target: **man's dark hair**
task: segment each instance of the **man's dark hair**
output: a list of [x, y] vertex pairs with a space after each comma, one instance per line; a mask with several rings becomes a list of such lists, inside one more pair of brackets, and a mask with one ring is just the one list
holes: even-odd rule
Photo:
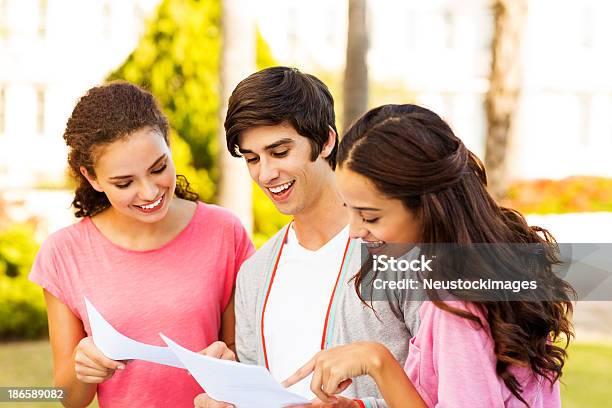
[[[229, 99], [227, 115], [224, 125], [226, 133], [227, 148], [234, 157], [240, 157], [238, 139], [241, 133], [248, 129], [260, 126], [272, 126], [286, 123], [291, 125], [299, 134], [309, 139], [311, 147], [311, 160], [316, 160], [329, 136], [329, 128], [336, 130], [333, 98], [326, 85], [316, 77], [300, 72], [297, 68], [279, 67], [271, 67], [252, 74], [237, 85]], [[331, 153], [326, 159], [332, 168], [335, 169], [338, 137]]]

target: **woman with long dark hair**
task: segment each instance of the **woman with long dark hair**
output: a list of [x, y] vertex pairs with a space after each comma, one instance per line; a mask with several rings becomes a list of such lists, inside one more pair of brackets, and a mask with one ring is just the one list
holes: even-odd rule
[[200, 202], [184, 177], [177, 176], [169, 144], [169, 125], [151, 93], [125, 82], [115, 82], [90, 89], [77, 103], [67, 123], [64, 138], [69, 148], [68, 163], [77, 183], [72, 207], [80, 221], [53, 234], [44, 241], [29, 277], [43, 288], [48, 311], [49, 328], [54, 364], [54, 384], [67, 390], [63, 405], [83, 407], [89, 404], [96, 394], [100, 407], [190, 407], [201, 388], [185, 371], [166, 366], [151, 367], [151, 363], [143, 361], [115, 361], [105, 357], [93, 342], [84, 301], [86, 296], [115, 328], [130, 338], [144, 343], [162, 346], [161, 331], [194, 349], [203, 349], [220, 339], [232, 347], [234, 339], [233, 289], [236, 275], [243, 260], [253, 252], [253, 246], [239, 220], [227, 210]]
[[[362, 342], [322, 351], [285, 382], [287, 386], [314, 372], [311, 388], [322, 401], [330, 401], [350, 384], [350, 378], [369, 374], [376, 382], [389, 407], [560, 407], [559, 381], [566, 357], [566, 349], [573, 334], [571, 320], [573, 289], [553, 273], [552, 268], [557, 261], [552, 236], [544, 229], [529, 226], [518, 211], [499, 206], [487, 192], [485, 170], [481, 162], [453, 133], [451, 129], [437, 114], [416, 105], [385, 105], [368, 112], [351, 127], [340, 143], [336, 175], [340, 192], [351, 214], [351, 233], [379, 251], [394, 244], [461, 245], [486, 244], [496, 248], [495, 267], [461, 267], [432, 274], [433, 278], [476, 280], [510, 276], [516, 280], [537, 280], [544, 288], [537, 295], [480, 297], [470, 290], [427, 291], [428, 298], [419, 309], [421, 322], [417, 335], [411, 339], [408, 359], [403, 369], [384, 347], [375, 343]], [[512, 245], [535, 245], [539, 250], [525, 262], [512, 257], [517, 253]], [[358, 294], [363, 299], [360, 289], [370, 280], [367, 267], [355, 277]]]

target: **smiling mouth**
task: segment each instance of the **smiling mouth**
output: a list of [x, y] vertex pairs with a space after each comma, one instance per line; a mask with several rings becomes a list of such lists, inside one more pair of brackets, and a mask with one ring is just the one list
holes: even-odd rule
[[292, 188], [295, 183], [295, 180], [294, 180], [272, 187], [266, 187], [270, 194], [272, 199], [276, 202], [284, 201], [289, 197], [292, 191]]
[[133, 205], [138, 209], [143, 212], [151, 212], [155, 211], [161, 207], [163, 203], [165, 195], [165, 192], [163, 195], [158, 198], [158, 199], [151, 203], [146, 205]]
[[384, 241], [371, 241], [361, 240], [362, 243], [365, 244], [368, 249], [378, 249], [383, 247], [387, 243]]
[[271, 193], [276, 194], [281, 194], [285, 191], [287, 190], [294, 184], [295, 180], [273, 187], [269, 187], [267, 188]]

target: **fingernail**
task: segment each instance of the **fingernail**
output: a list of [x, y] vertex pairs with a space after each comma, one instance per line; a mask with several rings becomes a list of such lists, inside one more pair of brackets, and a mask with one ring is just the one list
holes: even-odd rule
[[118, 365], [117, 368], [119, 370], [124, 370], [125, 368], [125, 366], [123, 365]]

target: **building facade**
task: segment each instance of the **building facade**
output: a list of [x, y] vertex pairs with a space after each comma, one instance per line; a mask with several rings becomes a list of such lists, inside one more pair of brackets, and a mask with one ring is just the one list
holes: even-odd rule
[[[146, 20], [160, 0], [0, 0], [0, 191], [6, 201], [23, 203], [19, 211], [21, 218], [59, 207], [63, 214], [69, 213], [71, 195], [66, 191], [63, 199], [55, 192], [47, 198], [55, 204], [46, 206], [43, 189], [66, 184], [66, 150], [61, 136], [67, 119], [79, 96], [105, 78], [110, 71], [121, 64], [136, 45]], [[561, 178], [573, 175], [594, 175], [612, 177], [612, 168], [606, 156], [612, 147], [612, 51], [612, 2], [605, 0], [530, 0], [523, 59], [524, 82], [518, 122], [512, 140], [509, 164], [510, 177], [518, 179]], [[484, 102], [491, 59], [490, 46], [494, 29], [490, 0], [370, 0], [368, 22], [370, 35], [369, 70], [372, 83], [385, 83], [408, 92], [375, 103], [415, 102], [429, 107], [446, 118], [469, 147], [480, 156], [484, 156], [485, 121]], [[260, 31], [279, 63], [296, 66], [308, 72], [340, 72], [344, 69], [349, 0], [259, 0], [256, 17]], [[68, 219], [54, 214], [46, 214], [46, 220]], [[66, 222], [56, 220], [50, 229]]]
[[145, 19], [160, 0], [0, 0], [0, 196], [12, 220], [21, 221], [34, 217], [39, 220], [39, 234], [43, 236], [73, 221], [70, 209], [73, 192], [60, 189], [66, 185], [67, 151], [62, 136], [66, 122], [78, 98], [88, 89], [102, 82], [109, 72], [122, 63], [136, 45], [144, 27]]
[[61, 137], [67, 120], [77, 100], [87, 89], [100, 83], [111, 70], [123, 62], [135, 46], [143, 30], [145, 17], [158, 2], [149, 0], [95, 0], [81, 1], [59, 0], [0, 0], [0, 190], [51, 186], [65, 183], [66, 151]]
[[[509, 168], [511, 178], [525, 179], [546, 178], [562, 178], [573, 175], [595, 175], [612, 177], [612, 169], [606, 157], [612, 146], [612, 69], [612, 2], [605, 0], [529, 0], [529, 10], [524, 42], [524, 79], [520, 112], [511, 148]], [[494, 30], [491, 0], [370, 0], [369, 8], [370, 49], [368, 59], [371, 82], [392, 82], [406, 89], [414, 96], [405, 101], [397, 100], [392, 102], [415, 102], [431, 108], [447, 119], [458, 134], [475, 153], [482, 157], [484, 153], [485, 126], [484, 97], [487, 89], [491, 58], [490, 47]], [[348, 1], [301, 0], [268, 0], [259, 17], [261, 32], [280, 62], [315, 72], [319, 70], [335, 71], [344, 69]]]

